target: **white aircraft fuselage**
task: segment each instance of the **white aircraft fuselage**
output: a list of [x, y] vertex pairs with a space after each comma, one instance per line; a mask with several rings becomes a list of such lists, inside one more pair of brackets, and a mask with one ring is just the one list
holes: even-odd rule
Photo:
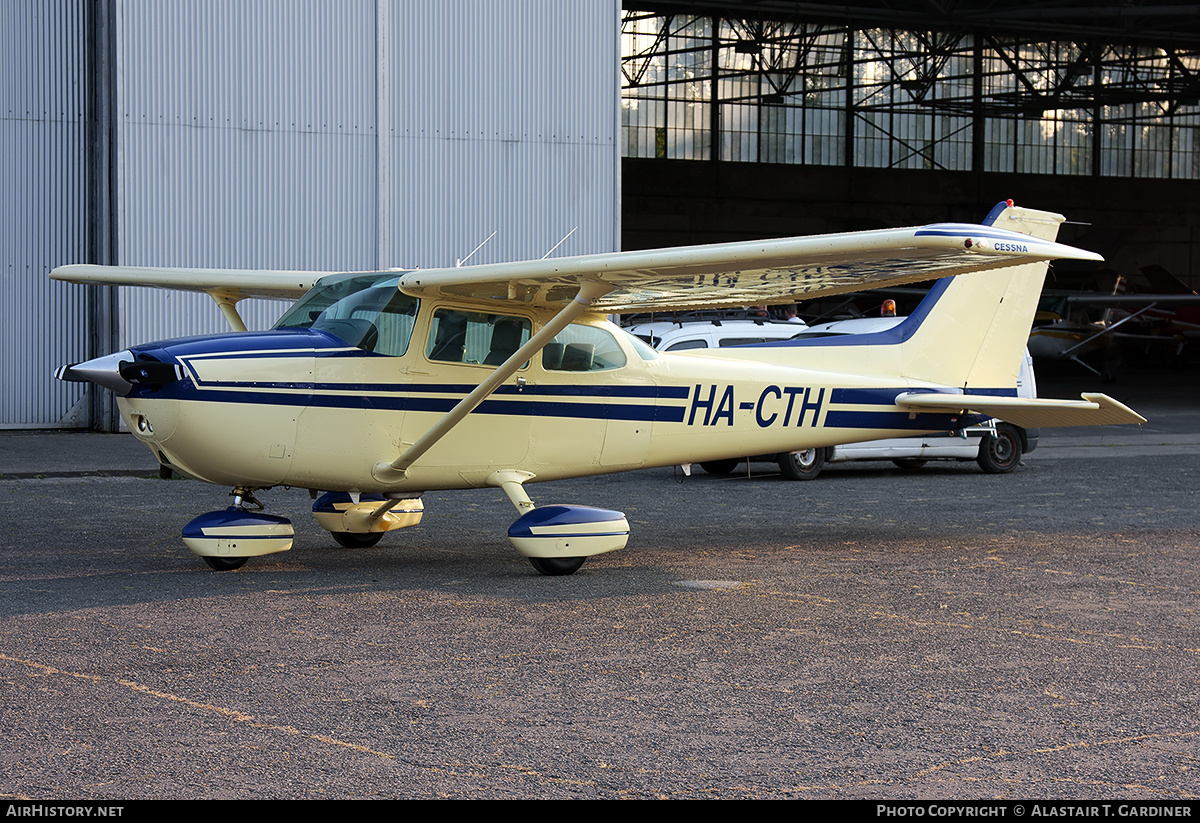
[[[601, 317], [580, 322], [610, 336], [625, 358], [620, 367], [586, 372], [546, 369], [539, 353], [395, 482], [381, 482], [372, 472], [380, 458], [398, 456], [481, 381], [493, 366], [430, 361], [424, 350], [429, 317], [446, 303], [422, 308], [413, 330], [414, 344], [401, 356], [382, 355], [349, 346], [326, 331], [289, 329], [172, 341], [131, 349], [132, 356], [178, 363], [185, 376], [164, 385], [137, 384], [117, 402], [131, 431], [167, 464], [199, 479], [222, 485], [260, 487], [280, 485], [336, 491], [384, 492], [483, 487], [495, 470], [517, 469], [547, 480], [802, 449], [900, 435], [963, 428], [962, 415], [939, 412], [910, 413], [895, 406], [895, 396], [915, 388], [946, 388], [916, 381], [754, 361], [755, 347], [741, 349], [741, 357], [653, 353]], [[794, 347], [796, 361], [821, 361], [822, 348]], [[527, 316], [536, 327], [545, 319], [533, 311]]]

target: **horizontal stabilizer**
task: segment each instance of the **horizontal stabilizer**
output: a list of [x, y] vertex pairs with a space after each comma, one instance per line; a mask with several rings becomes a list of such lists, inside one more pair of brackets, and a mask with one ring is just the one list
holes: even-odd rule
[[1146, 422], [1144, 418], [1120, 402], [1100, 393], [1084, 393], [1080, 401], [962, 394], [928, 393], [905, 393], [897, 396], [896, 404], [903, 408], [919, 411], [972, 411], [1003, 420], [1025, 428], [1058, 427], [1125, 424]]

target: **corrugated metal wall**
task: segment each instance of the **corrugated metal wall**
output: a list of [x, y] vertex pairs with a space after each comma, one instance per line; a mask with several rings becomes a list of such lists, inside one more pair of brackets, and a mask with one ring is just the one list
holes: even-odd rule
[[14, 428], [71, 423], [73, 410], [84, 395], [81, 387], [52, 380], [53, 366], [79, 359], [86, 350], [86, 290], [49, 282], [45, 274], [56, 265], [81, 260], [86, 246], [85, 188], [83, 8], [76, 0], [52, 2], [0, 3], [0, 205], [0, 310], [4, 317], [0, 332], [0, 427]]
[[[207, 266], [240, 268], [369, 269], [375, 266], [375, 2], [195, 0], [165, 4], [152, 0], [123, 0], [117, 20], [117, 111], [119, 138], [119, 260], [124, 265]], [[174, 336], [228, 329], [207, 296], [132, 289], [121, 292], [121, 345]], [[285, 304], [259, 300], [239, 307], [250, 328], [269, 326]]]
[[[619, 1], [560, 4], [551, 0], [177, 0], [116, 0], [117, 247], [119, 264], [339, 270], [451, 265], [495, 231], [495, 236], [469, 262], [538, 258], [574, 229], [555, 255], [615, 250], [619, 242], [618, 61]], [[120, 344], [226, 329], [208, 297], [128, 288], [120, 293]], [[5, 97], [48, 93], [38, 85], [59, 74], [66, 90], [82, 83], [69, 58], [51, 67], [31, 57], [23, 70], [25, 89], [10, 90], [5, 72]], [[6, 409], [0, 425], [56, 425], [63, 410]], [[83, 24], [67, 16], [40, 24], [71, 52]], [[284, 304], [246, 302], [240, 308], [250, 328], [269, 326]], [[47, 329], [81, 325], [64, 316], [69, 299], [82, 300], [83, 289], [70, 289], [66, 297], [48, 301]], [[68, 250], [30, 263], [30, 282], [45, 291], [48, 268], [82, 256]], [[7, 169], [16, 167], [21, 129], [9, 114], [0, 133]], [[60, 116], [41, 113], [33, 141], [45, 152]], [[81, 219], [84, 198], [66, 190], [60, 201]], [[80, 357], [62, 353], [46, 361], [45, 367]], [[27, 209], [28, 194], [17, 194], [13, 206]], [[47, 160], [47, 168], [60, 169], [66, 160]], [[13, 237], [4, 248], [28, 245]], [[62, 0], [64, 11], [83, 3]]]
[[497, 235], [469, 261], [475, 263], [540, 257], [573, 229], [578, 229], [556, 252], [557, 256], [618, 248], [618, 211], [619, 13], [617, 2], [567, 3], [539, 0], [506, 3], [503, 14], [490, 2], [427, 2], [399, 3], [391, 19], [392, 53], [391, 126], [393, 202], [388, 266], [452, 265], [495, 231]]
[[[617, 240], [616, 66], [618, 11], [615, 3], [562, 4], [546, 0], [415, 2], [319, 0], [161, 4], [151, 0], [125, 0], [120, 18], [118, 69], [120, 80], [120, 258], [124, 264], [352, 270], [452, 265], [495, 230], [497, 236], [469, 262], [539, 257], [576, 225], [580, 228], [557, 254], [615, 249]], [[181, 325], [178, 295], [147, 292], [122, 297], [121, 329], [124, 342], [220, 330], [223, 322], [204, 297], [191, 300]], [[251, 328], [269, 325], [282, 307], [268, 302], [242, 313]]]

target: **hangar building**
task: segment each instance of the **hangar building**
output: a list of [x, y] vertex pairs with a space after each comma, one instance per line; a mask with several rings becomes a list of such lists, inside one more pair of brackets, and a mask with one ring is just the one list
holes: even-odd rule
[[[619, 2], [423, 0], [180, 0], [21, 0], [0, 4], [0, 46], [6, 68], [0, 77], [0, 191], [5, 219], [0, 226], [2, 341], [0, 428], [114, 427], [112, 404], [105, 394], [51, 379], [54, 367], [117, 350], [129, 343], [228, 329], [208, 297], [162, 291], [74, 286], [47, 280], [50, 269], [68, 263], [350, 271], [454, 265], [483, 243], [470, 263], [615, 250], [619, 242]], [[266, 301], [242, 312], [251, 329], [268, 326], [286, 304]]]
[[[988, 0], [861, 0], [856, 3], [659, 1], [447, 0], [179, 0], [20, 0], [1, 5], [0, 143], [3, 352], [0, 428], [114, 427], [112, 404], [100, 393], [50, 379], [54, 366], [117, 350], [128, 342], [221, 330], [224, 322], [205, 296], [80, 287], [48, 282], [47, 271], [63, 263], [348, 270], [447, 265], [594, 252], [978, 218], [1003, 197], [1069, 215], [1064, 240], [1102, 252], [1118, 272], [1159, 264], [1196, 286], [1200, 279], [1200, 8], [1195, 3], [1118, 0], [1018, 4]], [[251, 327], [268, 325], [282, 306], [267, 302], [244, 313]]]

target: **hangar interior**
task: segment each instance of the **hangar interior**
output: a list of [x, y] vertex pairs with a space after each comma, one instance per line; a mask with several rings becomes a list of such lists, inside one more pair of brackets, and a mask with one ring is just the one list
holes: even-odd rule
[[[1200, 283], [1200, 5], [1190, 3], [1110, 2], [941, 2], [914, 0], [828, 4], [774, 0], [747, 4], [637, 0], [625, 4], [622, 25], [623, 246], [627, 249], [884, 227], [947, 220], [977, 221], [1001, 199], [1064, 213], [1072, 222], [1061, 235], [1065, 241], [1101, 252], [1112, 271], [1131, 274], [1148, 265], [1163, 266], [1194, 288]], [[1105, 287], [1093, 271], [1059, 285]]]

